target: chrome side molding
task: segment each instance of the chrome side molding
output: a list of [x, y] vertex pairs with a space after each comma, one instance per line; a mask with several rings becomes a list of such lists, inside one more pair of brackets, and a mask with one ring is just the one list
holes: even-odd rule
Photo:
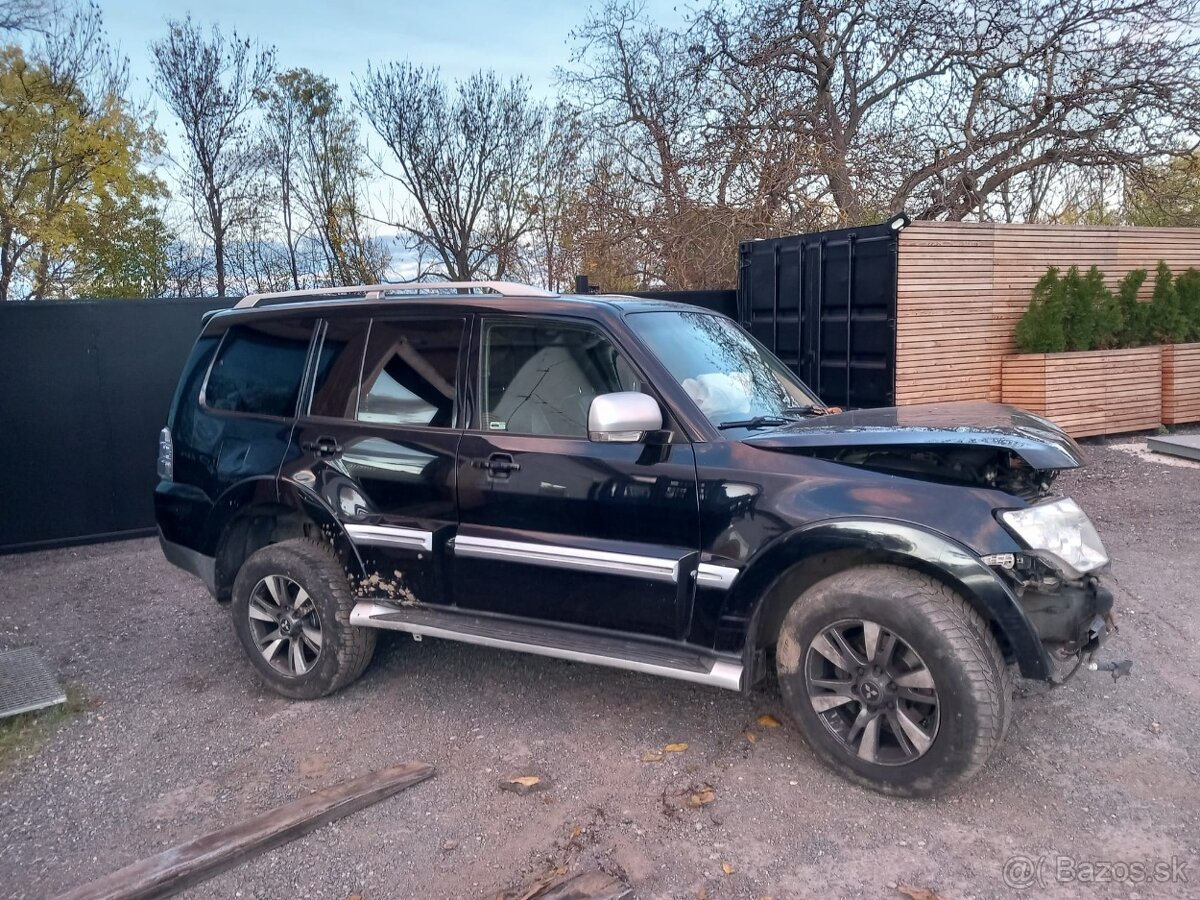
[[367, 601], [359, 601], [350, 614], [350, 624], [364, 627], [373, 627], [410, 633], [417, 637], [431, 637], [614, 668], [737, 691], [742, 687], [743, 665], [715, 658], [707, 670], [688, 669], [612, 655], [588, 652], [519, 640], [456, 630], [450, 627], [394, 618], [398, 609]]
[[432, 551], [433, 543], [433, 534], [429, 531], [391, 526], [371, 525], [348, 523], [344, 527], [349, 538], [356, 544], [392, 546], [414, 550]]
[[728, 590], [741, 571], [732, 567], [718, 565], [710, 563], [699, 563], [696, 579], [698, 586], [723, 590]]
[[456, 556], [517, 562], [578, 571], [587, 571], [638, 577], [650, 580], [676, 583], [679, 577], [680, 559], [648, 556], [460, 535], [454, 538], [453, 551]]

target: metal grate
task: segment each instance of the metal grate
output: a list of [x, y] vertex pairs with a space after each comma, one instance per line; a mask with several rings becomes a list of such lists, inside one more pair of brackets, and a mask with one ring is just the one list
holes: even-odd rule
[[65, 702], [66, 694], [41, 659], [32, 648], [21, 648], [0, 652], [0, 718], [40, 709]]

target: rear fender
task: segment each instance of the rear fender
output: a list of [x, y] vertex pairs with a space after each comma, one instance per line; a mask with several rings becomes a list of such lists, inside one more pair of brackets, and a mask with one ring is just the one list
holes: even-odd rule
[[315, 492], [289, 479], [281, 479], [279, 483], [280, 499], [281, 504], [300, 513], [315, 526], [316, 532], [312, 537], [329, 544], [346, 573], [352, 585], [357, 586], [366, 578], [366, 569], [358, 550], [348, 536], [343, 525]]

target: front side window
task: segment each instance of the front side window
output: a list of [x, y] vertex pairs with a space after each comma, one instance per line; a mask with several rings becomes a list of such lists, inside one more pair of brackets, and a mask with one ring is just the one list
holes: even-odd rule
[[209, 409], [286, 418], [294, 416], [312, 331], [312, 320], [289, 320], [231, 326], [226, 334], [209, 374], [204, 393], [204, 403]]
[[449, 318], [434, 320], [373, 320], [364, 358], [356, 417], [358, 421], [383, 424], [450, 428], [455, 422], [457, 376], [465, 319]]
[[483, 340], [482, 388], [483, 402], [482, 426], [485, 430], [586, 439], [588, 414], [592, 398], [604, 393], [638, 390], [641, 384], [632, 369], [609, 340], [599, 331], [585, 325], [545, 322], [487, 323]]
[[782, 362], [755, 341], [731, 320], [722, 316], [697, 312], [653, 311], [627, 314], [626, 320], [670, 372], [706, 416], [718, 427], [737, 428], [758, 418], [785, 420], [802, 416], [823, 408], [821, 403]]

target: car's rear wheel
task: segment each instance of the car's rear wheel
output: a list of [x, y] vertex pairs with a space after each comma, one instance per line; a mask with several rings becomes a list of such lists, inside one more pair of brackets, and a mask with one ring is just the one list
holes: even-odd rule
[[235, 631], [246, 653], [263, 682], [278, 693], [294, 699], [316, 699], [338, 690], [356, 679], [369, 664], [375, 645], [375, 631], [350, 625], [349, 618], [354, 603], [344, 571], [326, 546], [309, 539], [295, 539], [264, 547], [247, 558], [235, 580], [231, 607]]
[[796, 600], [783, 621], [776, 648], [777, 669], [783, 697], [798, 726], [818, 756], [846, 778], [885, 793], [904, 796], [925, 796], [949, 790], [975, 775], [1001, 741], [1011, 709], [1011, 675], [985, 622], [964, 598], [939, 581], [909, 569], [879, 565], [845, 571], [821, 581]]

